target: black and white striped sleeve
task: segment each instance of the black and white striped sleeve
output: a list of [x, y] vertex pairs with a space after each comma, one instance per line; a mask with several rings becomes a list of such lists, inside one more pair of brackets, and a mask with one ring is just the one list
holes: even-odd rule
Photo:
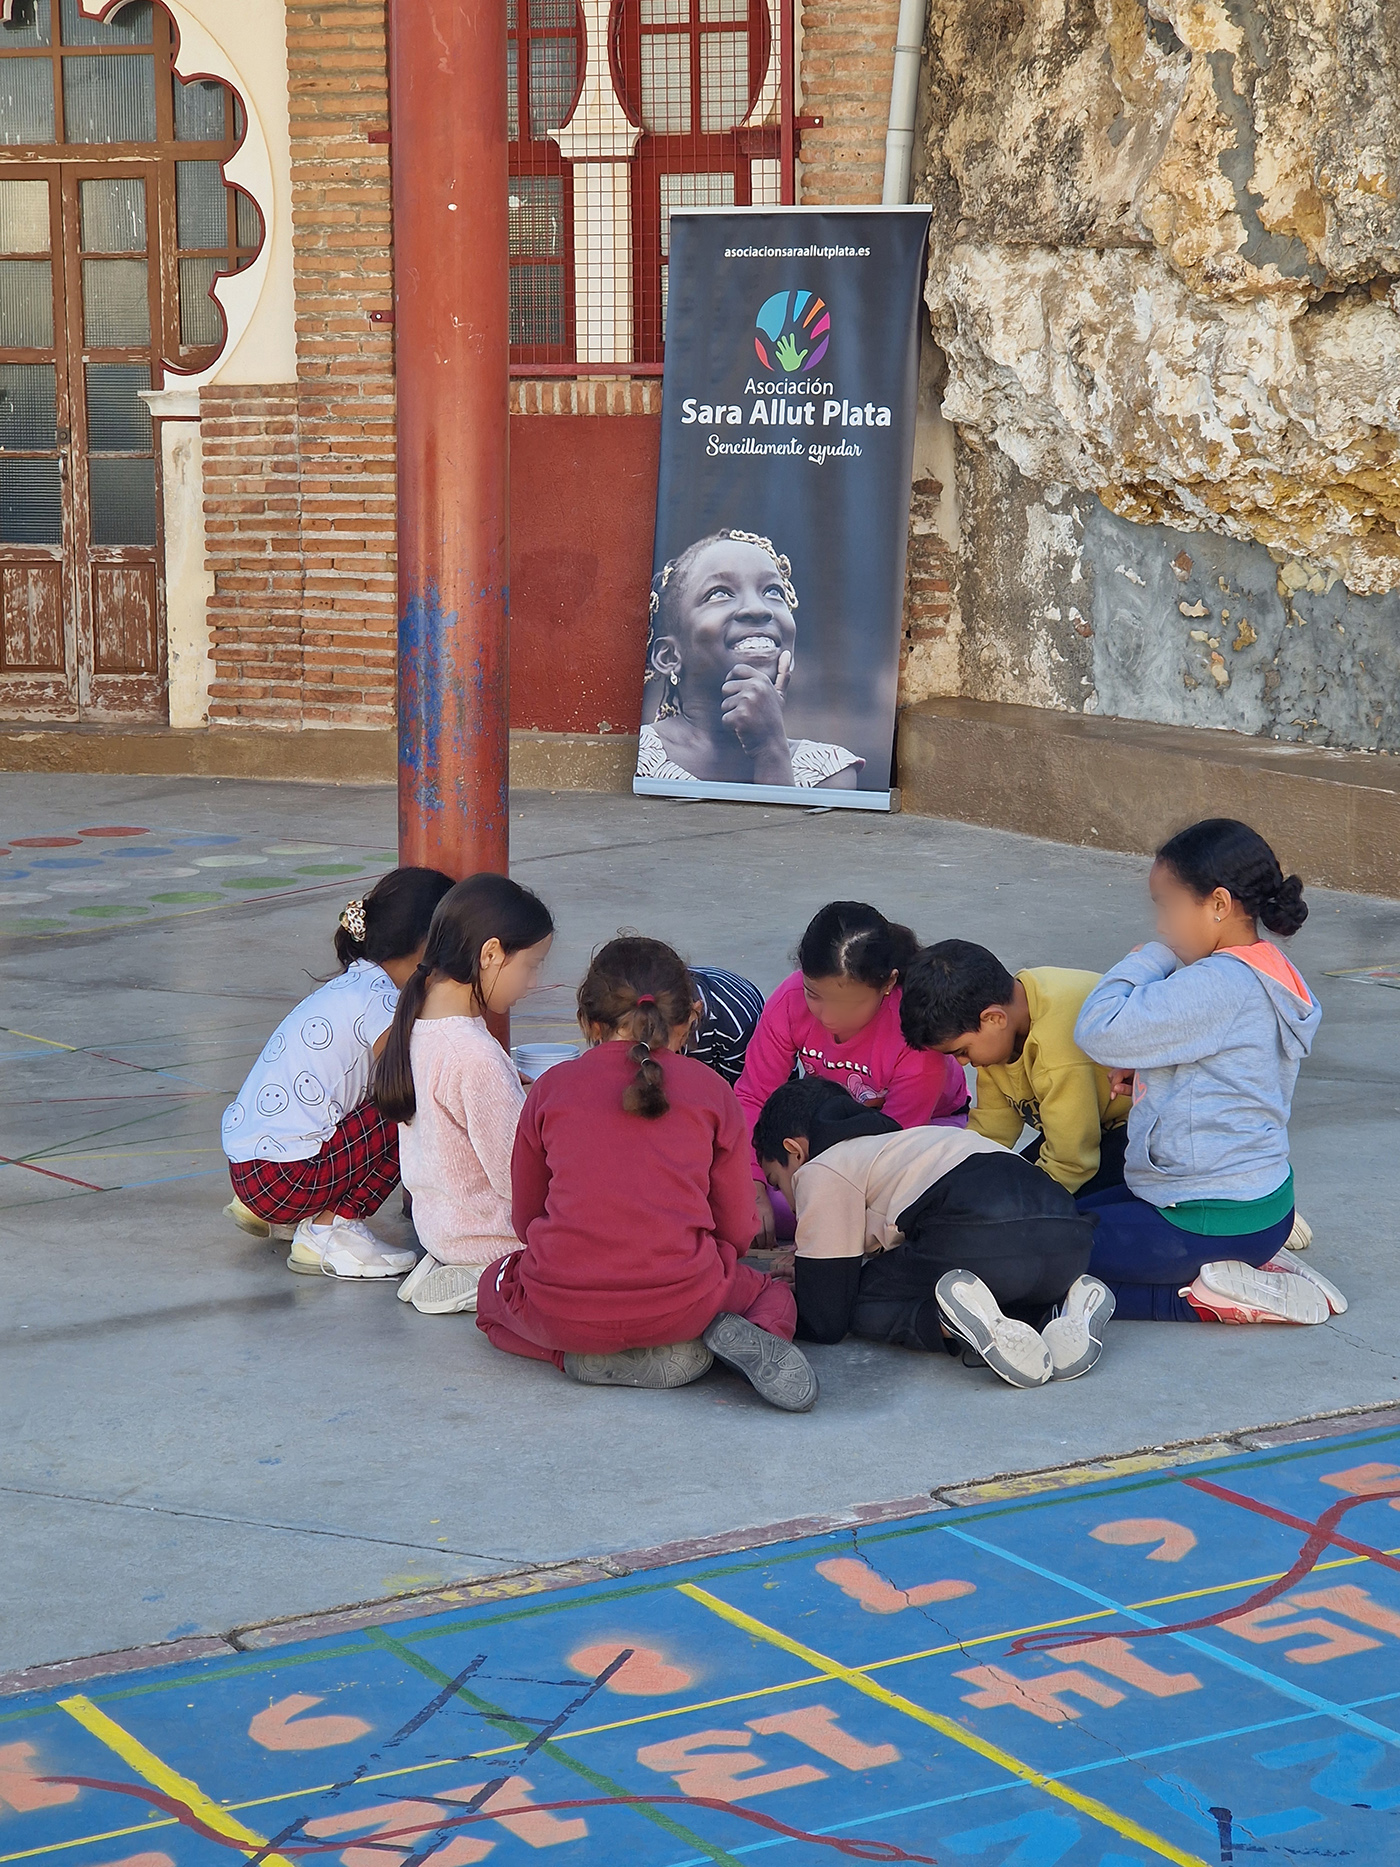
[[687, 1047], [689, 1054], [708, 1065], [733, 1086], [742, 1074], [747, 1049], [764, 1006], [764, 996], [752, 982], [727, 970], [709, 967], [690, 968], [697, 998], [705, 1008]]

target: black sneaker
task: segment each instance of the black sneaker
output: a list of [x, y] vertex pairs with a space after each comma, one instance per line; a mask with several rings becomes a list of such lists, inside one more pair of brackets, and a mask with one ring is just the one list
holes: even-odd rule
[[703, 1333], [702, 1341], [715, 1356], [742, 1374], [764, 1400], [783, 1410], [795, 1412], [810, 1411], [818, 1396], [819, 1386], [816, 1374], [797, 1346], [767, 1332], [741, 1316], [722, 1311]]

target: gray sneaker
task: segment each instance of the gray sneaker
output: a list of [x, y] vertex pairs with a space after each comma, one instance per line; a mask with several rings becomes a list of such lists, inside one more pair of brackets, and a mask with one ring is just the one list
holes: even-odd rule
[[1096, 1363], [1102, 1351], [1104, 1330], [1116, 1307], [1114, 1295], [1097, 1279], [1083, 1275], [1071, 1285], [1058, 1314], [1041, 1332], [1043, 1342], [1050, 1352], [1052, 1365], [1051, 1380], [1073, 1380], [1088, 1372]]
[[1051, 1354], [1040, 1334], [1028, 1325], [1004, 1316], [988, 1286], [972, 1273], [958, 1269], [944, 1274], [938, 1281], [935, 1292], [939, 1310], [955, 1334], [967, 1341], [982, 1357], [988, 1367], [1008, 1384], [1021, 1389], [1043, 1385], [1052, 1377]]
[[763, 1399], [783, 1410], [802, 1413], [811, 1409], [819, 1394], [819, 1384], [815, 1373], [797, 1346], [761, 1329], [743, 1317], [722, 1311], [703, 1332], [703, 1343], [715, 1356], [743, 1375]]
[[664, 1346], [632, 1349], [608, 1354], [565, 1353], [564, 1371], [582, 1384], [623, 1386], [652, 1389], [669, 1389], [686, 1385], [704, 1375], [713, 1364], [713, 1356], [701, 1341], [692, 1340]]

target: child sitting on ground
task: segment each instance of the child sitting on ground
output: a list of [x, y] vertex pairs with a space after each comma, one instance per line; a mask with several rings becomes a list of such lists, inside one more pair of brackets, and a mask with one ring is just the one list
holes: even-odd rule
[[742, 976], [716, 967], [690, 966], [695, 1019], [684, 1051], [716, 1071], [733, 1087], [742, 1074], [749, 1045], [764, 1007], [764, 998], [756, 985]]
[[[824, 906], [807, 927], [797, 950], [799, 971], [789, 976], [766, 1002], [736, 1089], [751, 1130], [768, 1098], [800, 1065], [801, 1073], [846, 1088], [863, 1107], [881, 1110], [902, 1128], [934, 1122], [962, 1123], [969, 1103], [965, 1081], [958, 1063], [936, 1051], [915, 1052], [901, 1035], [900, 1018], [902, 975], [918, 947], [914, 934], [865, 903], [837, 901]], [[792, 1214], [772, 1200], [756, 1155], [753, 1161], [760, 1235], [764, 1245], [792, 1235]]]
[[1259, 936], [1258, 924], [1287, 937], [1308, 917], [1300, 878], [1283, 875], [1275, 854], [1256, 832], [1236, 820], [1210, 819], [1181, 832], [1160, 848], [1149, 878], [1159, 936], [1112, 967], [1084, 1003], [1075, 1032], [1080, 1046], [1103, 1065], [1136, 1072], [1123, 1186], [1080, 1199], [1098, 1218], [1091, 1269], [1115, 1290], [1120, 1318], [1315, 1323], [1346, 1308], [1341, 1292], [1284, 1250], [1297, 1225], [1287, 1131], [1293, 1088], [1320, 1021], [1320, 1009], [1303, 979], [1279, 948]]
[[733, 1092], [716, 1073], [682, 1053], [693, 1015], [692, 983], [679, 956], [660, 941], [624, 935], [597, 953], [578, 991], [579, 1022], [591, 1047], [579, 1058], [556, 1065], [532, 1086], [518, 1129], [512, 1169], [514, 1225], [525, 1245], [488, 1268], [479, 1290], [477, 1324], [498, 1349], [554, 1364], [583, 1383], [669, 1389], [699, 1378], [717, 1356], [744, 1374], [763, 1398], [786, 1411], [807, 1411], [817, 1398], [817, 1378], [792, 1342], [795, 1313], [792, 1291], [743, 1263], [753, 1225], [753, 1199], [744, 1118]]
[[452, 885], [450, 877], [434, 869], [396, 868], [342, 912], [333, 941], [341, 972], [300, 1003], [277, 1027], [222, 1120], [222, 1137], [234, 1193], [228, 1216], [256, 1236], [291, 1236], [289, 1270], [348, 1278], [401, 1277], [414, 1263], [414, 1252], [384, 1245], [361, 1221], [382, 1206], [400, 1177], [398, 1128], [369, 1095], [373, 1061], [385, 1044], [401, 988], [415, 971], [436, 906]]
[[553, 919], [537, 895], [505, 876], [483, 872], [458, 883], [442, 898], [420, 960], [403, 988], [391, 1031], [375, 1076], [376, 1095], [381, 1111], [399, 1121], [403, 1183], [412, 1197], [414, 1227], [426, 1254], [399, 1288], [399, 1297], [426, 1315], [469, 1311], [475, 1307], [477, 1283], [487, 1262], [513, 1241], [509, 1205], [511, 1152], [524, 1093], [511, 1059], [486, 1026], [487, 1013], [503, 1015], [535, 985], [552, 943]]
[[1092, 1061], [1074, 1042], [1074, 1026], [1087, 995], [1098, 983], [1098, 974], [1052, 967], [1025, 969], [1013, 977], [985, 947], [953, 938], [920, 950], [905, 970], [900, 1017], [904, 1038], [916, 1050], [935, 1049], [977, 1070], [976, 1104], [968, 1118], [969, 1130], [1014, 1149], [1026, 1124], [1040, 1131], [1023, 1153], [1069, 1193], [1083, 1196], [1122, 1183], [1129, 1096], [1115, 1093], [1107, 1070]]
[[763, 1106], [754, 1141], [771, 1185], [781, 1190], [797, 1211], [795, 1285], [800, 1336], [831, 1344], [849, 1332], [869, 1340], [933, 1350], [970, 1343], [1000, 1378], [1019, 1388], [1078, 1377], [1095, 1365], [1114, 1305], [1108, 1289], [1085, 1273], [1092, 1249], [1092, 1226], [1061, 1187], [998, 1143], [963, 1129], [924, 1127], [902, 1130], [887, 1115], [861, 1106], [841, 1088], [812, 1077], [780, 1087]]

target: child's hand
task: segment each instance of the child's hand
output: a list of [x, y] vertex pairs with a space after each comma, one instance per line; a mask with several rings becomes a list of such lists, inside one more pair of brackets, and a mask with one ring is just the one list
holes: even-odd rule
[[773, 1207], [767, 1187], [757, 1182], [755, 1186], [756, 1202], [756, 1230], [750, 1246], [754, 1249], [772, 1249], [776, 1242], [776, 1227]]
[[1132, 1094], [1136, 1073], [1131, 1069], [1110, 1069], [1108, 1075], [1111, 1096], [1115, 1098]]
[[[742, 662], [734, 665], [723, 687], [722, 721], [737, 737], [743, 749], [755, 762], [755, 780], [792, 785], [791, 764], [784, 719], [782, 689], [769, 676]], [[780, 679], [785, 683], [787, 670], [780, 667]]]
[[768, 1273], [774, 1280], [792, 1286], [795, 1281], [795, 1245], [778, 1245], [771, 1254]]

